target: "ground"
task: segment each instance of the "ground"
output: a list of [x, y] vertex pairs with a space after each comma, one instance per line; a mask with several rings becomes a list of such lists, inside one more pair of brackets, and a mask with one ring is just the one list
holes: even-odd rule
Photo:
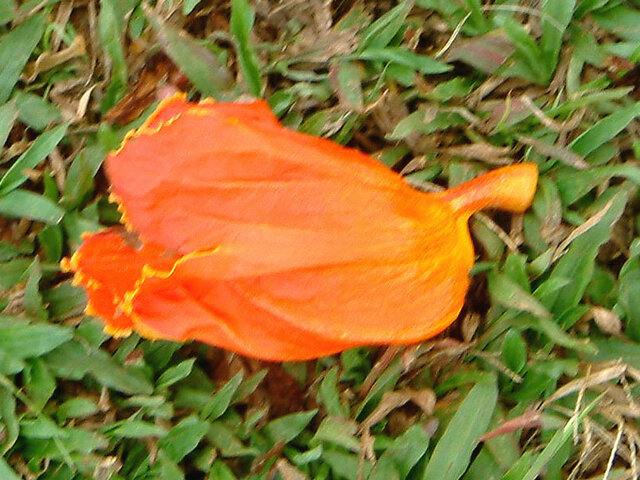
[[[638, 208], [640, 5], [632, 0], [500, 1], [483, 3], [479, 0], [332, 1], [96, 0], [2, 0], [0, 10], [0, 218], [0, 472], [3, 479], [384, 479], [638, 479], [640, 439], [640, 253]], [[201, 344], [112, 338], [103, 333], [100, 319], [84, 314], [85, 294], [59, 266], [81, 244], [81, 233], [117, 224], [121, 215], [108, 199], [108, 183], [101, 168], [105, 155], [148, 116], [160, 99], [179, 90], [193, 99], [241, 100], [262, 97], [286, 126], [363, 150], [403, 175], [414, 188], [430, 191], [460, 183], [485, 171], [523, 160], [537, 163], [541, 176], [534, 204], [525, 215], [484, 212], [470, 221], [477, 256], [466, 304], [457, 322], [440, 336], [414, 346], [361, 348], [306, 363], [264, 363]]]

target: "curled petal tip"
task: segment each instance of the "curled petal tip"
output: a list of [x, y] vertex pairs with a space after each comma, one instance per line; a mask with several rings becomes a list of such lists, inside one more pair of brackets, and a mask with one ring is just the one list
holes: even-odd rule
[[493, 208], [518, 213], [525, 211], [531, 204], [536, 189], [538, 174], [537, 166], [532, 163], [522, 163], [493, 170], [472, 180], [437, 195], [443, 200], [449, 203], [455, 211], [463, 215], [468, 216], [482, 209]]

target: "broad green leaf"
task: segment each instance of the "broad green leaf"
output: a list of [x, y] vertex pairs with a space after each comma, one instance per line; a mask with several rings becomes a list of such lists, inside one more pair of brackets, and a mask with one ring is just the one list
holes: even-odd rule
[[39, 136], [24, 153], [20, 156], [0, 179], [0, 195], [6, 194], [17, 188], [28, 179], [22, 170], [35, 168], [40, 162], [46, 158], [62, 139], [66, 133], [67, 125], [59, 125], [44, 133]]
[[156, 383], [156, 389], [162, 389], [168, 387], [187, 377], [191, 372], [196, 359], [192, 358], [179, 363], [179, 364], [165, 370], [158, 379]]
[[454, 69], [451, 65], [435, 60], [425, 55], [421, 55], [399, 47], [388, 47], [386, 48], [371, 48], [354, 54], [355, 58], [372, 61], [390, 62], [409, 67], [425, 75], [445, 73]]
[[597, 167], [582, 171], [577, 171], [567, 168], [563, 168], [558, 171], [556, 175], [556, 183], [564, 205], [567, 206], [572, 204], [603, 182], [613, 177], [620, 177], [629, 179], [637, 185], [640, 185], [640, 167], [629, 163], [615, 165]]
[[48, 311], [51, 318], [62, 320], [72, 316], [82, 314], [86, 305], [86, 294], [83, 287], [75, 286], [69, 281], [60, 283], [56, 287], [42, 291], [43, 298], [44, 302], [48, 304]]
[[182, 10], [184, 15], [186, 15], [190, 14], [193, 10], [201, 1], [202, 0], [185, 0], [183, 1]]
[[313, 418], [317, 414], [317, 410], [310, 410], [312, 411], [302, 412], [286, 415], [271, 421], [267, 424], [266, 424], [262, 430], [273, 443], [281, 441], [285, 443], [289, 442], [299, 435], [306, 427]]
[[640, 368], [640, 344], [615, 338], [609, 339], [594, 339], [593, 342], [598, 352], [592, 352], [586, 356], [587, 360], [594, 362], [621, 361], [630, 365], [637, 369]]
[[485, 18], [480, 0], [462, 0], [470, 14], [468, 21], [470, 27], [474, 29], [476, 34], [483, 34], [487, 32], [490, 28], [490, 22]]
[[55, 325], [37, 324], [31, 325], [0, 326], [0, 349], [22, 359], [32, 357], [38, 357], [52, 350], [66, 342], [72, 338], [72, 330], [68, 328]]
[[268, 373], [268, 369], [265, 368], [255, 373], [245, 380], [239, 385], [231, 399], [231, 404], [236, 403], [241, 401], [253, 393]]
[[83, 418], [94, 415], [99, 412], [99, 408], [94, 401], [88, 398], [79, 397], [68, 400], [60, 405], [57, 410], [57, 415], [59, 418], [64, 420], [70, 418]]
[[355, 453], [359, 452], [360, 448], [360, 440], [355, 437], [358, 429], [358, 424], [352, 420], [348, 420], [343, 418], [329, 416], [324, 418], [310, 442], [311, 447], [323, 442], [329, 445], [335, 445], [351, 451]]
[[111, 437], [130, 438], [163, 437], [167, 434], [166, 430], [161, 426], [140, 420], [132, 418], [107, 427], [103, 429], [104, 433]]
[[209, 424], [200, 420], [195, 415], [182, 420], [173, 427], [158, 443], [158, 447], [163, 450], [171, 460], [178, 462], [197, 447], [201, 439], [205, 436], [209, 429]]
[[338, 367], [336, 366], [327, 371], [320, 385], [318, 397], [323, 404], [329, 415], [337, 417], [348, 418], [348, 408], [341, 400], [337, 385], [338, 381]]
[[64, 238], [62, 232], [60, 225], [48, 225], [40, 231], [37, 235], [38, 242], [43, 251], [47, 261], [57, 263], [59, 262], [62, 256]]
[[519, 285], [504, 274], [496, 273], [490, 273], [488, 277], [489, 281], [489, 290], [495, 301], [505, 306], [518, 310], [523, 310], [531, 313], [536, 316], [548, 318], [551, 316], [549, 312], [541, 302], [532, 295], [527, 292]]
[[360, 50], [366, 50], [372, 48], [383, 48], [387, 46], [401, 29], [409, 12], [413, 6], [413, 0], [405, 0], [373, 22], [362, 31], [360, 37]]
[[152, 394], [153, 388], [148, 378], [139, 370], [132, 368], [127, 368], [120, 365], [110, 356], [102, 350], [94, 351], [85, 361], [89, 372], [101, 385], [129, 394]]
[[235, 376], [230, 379], [213, 397], [209, 403], [203, 408], [202, 415], [205, 418], [209, 420], [214, 420], [223, 415], [228, 408], [235, 393], [242, 381], [242, 372], [238, 372]]
[[381, 470], [378, 465], [392, 464], [396, 469], [400, 479], [408, 478], [411, 470], [422, 458], [425, 454], [429, 445], [429, 438], [421, 424], [414, 424], [408, 428], [404, 433], [395, 439], [379, 458], [370, 475], [369, 480], [390, 480]]
[[15, 101], [11, 101], [1, 106], [0, 107], [0, 150], [5, 143], [16, 119], [17, 119], [18, 113], [17, 107]]
[[237, 437], [237, 432], [233, 429], [229, 427], [224, 423], [220, 421], [215, 421], [210, 424], [209, 432], [207, 434], [207, 438], [211, 443], [213, 445], [219, 449], [222, 456], [227, 457], [256, 456], [260, 452], [254, 447], [245, 447]]
[[422, 478], [426, 480], [434, 479], [443, 480], [457, 480], [462, 476], [468, 465], [474, 449], [478, 443], [478, 438], [485, 433], [497, 402], [498, 391], [496, 381], [478, 383], [472, 388], [458, 408], [435, 447]]
[[[592, 13], [593, 17], [600, 26], [607, 31], [616, 35], [621, 38], [632, 41], [636, 43], [640, 40], [640, 33], [637, 26], [640, 25], [640, 11], [636, 8], [620, 4], [598, 12]], [[621, 3], [619, 2], [611, 2], [614, 3]]]
[[86, 147], [75, 157], [68, 170], [63, 192], [63, 196], [60, 202], [68, 209], [72, 209], [78, 207], [83, 202], [93, 189], [94, 183], [94, 178], [100, 167], [105, 157], [105, 151], [101, 145], [96, 144]]
[[41, 131], [54, 122], [61, 120], [62, 116], [59, 108], [42, 97], [31, 93], [25, 93], [20, 91], [13, 97], [19, 112], [19, 118], [22, 122], [36, 130]]
[[[572, 283], [560, 290], [553, 291], [546, 295], [540, 297], [540, 301], [550, 310], [556, 314], [560, 314], [567, 309], [578, 304], [582, 297], [590, 281], [593, 272], [595, 259], [600, 246], [608, 241], [611, 230], [622, 214], [628, 199], [628, 192], [621, 189], [610, 189], [608, 208], [598, 223], [574, 240], [569, 247], [566, 253], [562, 256], [553, 270], [549, 279], [560, 278], [567, 278], [572, 279]], [[605, 206], [600, 202], [601, 209]], [[603, 201], [608, 199], [603, 197]]]
[[0, 216], [16, 218], [23, 218], [40, 221], [46, 223], [55, 225], [61, 221], [65, 214], [64, 210], [55, 203], [44, 196], [26, 190], [18, 189], [0, 197]]
[[124, 12], [120, 10], [125, 6], [114, 0], [100, 0], [100, 12], [98, 18], [98, 30], [101, 46], [111, 60], [110, 81], [106, 94], [103, 100], [103, 110], [110, 108], [117, 102], [123, 94], [127, 84], [128, 73], [123, 44], [123, 34], [125, 25]]
[[562, 43], [564, 33], [572, 17], [576, 2], [576, 0], [564, 0], [560, 1], [552, 0], [544, 0], [541, 9], [541, 25], [542, 31], [541, 46], [546, 65], [546, 69], [550, 78], [557, 65]]
[[37, 256], [30, 266], [24, 293], [23, 304], [26, 314], [35, 319], [46, 320], [48, 315], [44, 307], [42, 297], [40, 291], [40, 281], [42, 277], [42, 272], [38, 258]]
[[38, 409], [43, 409], [56, 390], [56, 381], [44, 360], [39, 357], [30, 361], [27, 368], [24, 373], [25, 385], [27, 393], [33, 404]]
[[517, 51], [512, 55], [516, 62], [503, 72], [512, 75], [516, 74], [532, 82], [542, 84], [546, 82], [550, 75], [546, 67], [543, 54], [536, 42], [528, 33], [523, 26], [511, 17], [507, 17], [503, 25], [504, 31]]
[[0, 458], [0, 477], [4, 480], [21, 480], [15, 472], [8, 464], [3, 458]]
[[505, 336], [502, 343], [502, 352], [501, 352], [503, 361], [508, 368], [517, 373], [521, 372], [524, 367], [525, 367], [527, 359], [527, 345], [520, 333], [514, 330], [509, 330]]
[[240, 68], [249, 91], [254, 97], [260, 98], [262, 94], [262, 82], [257, 57], [253, 46], [250, 37], [256, 15], [247, 0], [231, 0], [230, 30], [235, 40], [236, 51]]
[[233, 472], [223, 461], [219, 460], [215, 460], [211, 466], [207, 479], [208, 480], [237, 480], [237, 477], [233, 473]]
[[629, 107], [616, 110], [615, 112], [602, 119], [588, 129], [576, 138], [568, 147], [580, 155], [586, 156], [593, 152], [594, 150], [612, 139], [622, 131], [634, 119], [640, 115], [640, 102]]
[[358, 480], [358, 471], [363, 470], [363, 478], [368, 478], [371, 471], [371, 464], [369, 461], [359, 462], [358, 454], [350, 454], [343, 451], [335, 450], [327, 450], [322, 453], [322, 458], [330, 467], [334, 474], [333, 478], [348, 480]]
[[[0, 387], [0, 419], [4, 427], [5, 436], [1, 440], [2, 447], [0, 452], [3, 456], [15, 443], [19, 434], [19, 423], [16, 411], [16, 401], [14, 396], [5, 387]], [[1, 474], [0, 478], [4, 478]]]
[[44, 14], [37, 14], [22, 23], [17, 27], [11, 30], [0, 38], [0, 105], [4, 104], [9, 97], [19, 77], [31, 54], [40, 40], [44, 32], [45, 24], [45, 18]]
[[15, 0], [3, 0], [0, 4], [0, 26], [5, 24], [13, 20], [16, 14], [17, 10]]
[[626, 321], [625, 332], [628, 337], [637, 342], [640, 342], [640, 266], [635, 268], [627, 269], [620, 275], [619, 282], [619, 302], [626, 315]]
[[23, 280], [32, 262], [27, 258], [16, 258], [9, 261], [0, 263], [0, 288], [9, 289], [13, 287], [18, 283]]
[[147, 17], [158, 38], [160, 44], [167, 54], [189, 79], [200, 93], [218, 99], [223, 99], [232, 81], [232, 77], [227, 69], [210, 50], [203, 46], [185, 32], [177, 30], [164, 22], [161, 17], [157, 16], [150, 10], [146, 10]]

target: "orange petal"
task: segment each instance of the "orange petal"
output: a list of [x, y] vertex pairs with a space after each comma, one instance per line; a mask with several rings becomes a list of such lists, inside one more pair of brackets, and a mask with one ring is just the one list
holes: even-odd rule
[[470, 181], [439, 194], [438, 197], [450, 204], [453, 209], [466, 217], [484, 208], [495, 208], [520, 213], [527, 209], [533, 200], [537, 183], [538, 174], [537, 165], [530, 163], [523, 163], [497, 169], [476, 178]]
[[399, 176], [369, 157], [354, 150], [343, 148], [331, 142], [287, 130], [279, 125], [264, 103], [251, 104], [207, 104], [194, 106], [153, 134], [133, 135], [120, 151], [107, 159], [107, 170], [114, 192], [125, 207], [131, 224], [146, 239], [186, 253], [243, 237], [238, 231], [264, 228], [261, 237], [286, 230], [315, 229], [320, 226], [346, 237], [344, 228], [353, 226], [347, 218], [353, 211], [361, 211], [363, 217], [373, 214], [384, 224], [384, 215], [395, 219], [395, 210], [413, 202], [407, 196], [418, 195], [407, 187]]
[[87, 313], [101, 317], [105, 322], [105, 329], [111, 334], [126, 335], [131, 332], [133, 325], [131, 318], [119, 308], [127, 292], [134, 289], [145, 265], [152, 265], [157, 268], [170, 267], [176, 259], [163, 257], [166, 248], [152, 245], [146, 245], [137, 249], [125, 244], [120, 234], [113, 230], [106, 230], [99, 233], [84, 236], [83, 244], [68, 261], [63, 263], [63, 269], [75, 272], [74, 283], [82, 285], [88, 293]]
[[231, 263], [222, 249], [206, 254], [188, 255], [179, 261], [170, 272], [150, 272], [127, 302], [138, 331], [150, 337], [180, 340], [195, 339], [260, 358], [275, 360], [300, 360], [326, 355], [357, 345], [415, 342], [439, 333], [455, 319], [462, 305], [468, 282], [467, 273], [472, 261], [469, 236], [461, 236], [459, 242], [454, 235], [446, 244], [426, 244], [420, 256], [412, 258], [389, 257], [370, 262], [353, 261], [343, 264], [301, 269], [284, 270], [277, 273], [231, 278], [223, 266]]

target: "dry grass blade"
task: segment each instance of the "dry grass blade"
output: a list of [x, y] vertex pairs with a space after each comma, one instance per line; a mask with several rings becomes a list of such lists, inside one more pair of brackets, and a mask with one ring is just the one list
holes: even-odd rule
[[514, 432], [521, 429], [532, 428], [538, 428], [542, 425], [541, 418], [541, 413], [536, 410], [532, 410], [512, 419], [502, 423], [500, 426], [489, 432], [479, 437], [479, 441], [485, 441], [498, 436]]
[[518, 251], [518, 244], [495, 222], [487, 215], [483, 213], [477, 213], [473, 215], [478, 221], [482, 222], [485, 226], [499, 237], [507, 247], [512, 252]]
[[302, 473], [286, 460], [281, 458], [276, 461], [276, 469], [278, 473], [279, 473], [283, 480], [305, 480], [309, 478], [306, 474]]
[[48, 52], [43, 53], [32, 63], [25, 68], [25, 73], [28, 82], [33, 82], [40, 73], [54, 68], [74, 58], [84, 55], [86, 52], [86, 46], [84, 38], [82, 35], [77, 35], [69, 47], [54, 53]]
[[585, 161], [583, 157], [567, 148], [556, 145], [552, 145], [537, 139], [528, 136], [520, 135], [517, 138], [520, 142], [530, 146], [542, 154], [556, 159], [565, 164], [579, 170], [584, 170], [589, 168], [589, 164]]
[[416, 390], [405, 390], [384, 392], [382, 399], [376, 408], [362, 423], [360, 427], [361, 430], [368, 429], [386, 417], [391, 411], [402, 406], [410, 401], [420, 407], [424, 413], [428, 415], [432, 414], [435, 406], [436, 400], [435, 394], [430, 389]]
[[589, 374], [584, 377], [571, 381], [558, 389], [545, 401], [544, 405], [547, 406], [559, 399], [564, 397], [572, 393], [587, 389], [596, 385], [598, 385], [620, 377], [626, 373], [627, 365], [621, 364], [601, 370], [597, 372]]
[[457, 156], [479, 160], [491, 165], [509, 165], [515, 162], [506, 156], [511, 152], [511, 148], [507, 147], [497, 147], [488, 143], [473, 143], [473, 144], [449, 147], [440, 150], [441, 152], [451, 156]]
[[616, 197], [614, 197], [605, 204], [603, 208], [594, 214], [586, 221], [581, 225], [575, 229], [568, 235], [566, 239], [561, 242], [556, 249], [552, 258], [552, 262], [554, 262], [563, 256], [571, 243], [577, 238], [585, 233], [598, 224], [607, 213], [616, 199]]
[[595, 306], [591, 308], [590, 313], [599, 329], [607, 334], [616, 336], [621, 334], [622, 330], [622, 322], [619, 316], [612, 311], [605, 308]]

